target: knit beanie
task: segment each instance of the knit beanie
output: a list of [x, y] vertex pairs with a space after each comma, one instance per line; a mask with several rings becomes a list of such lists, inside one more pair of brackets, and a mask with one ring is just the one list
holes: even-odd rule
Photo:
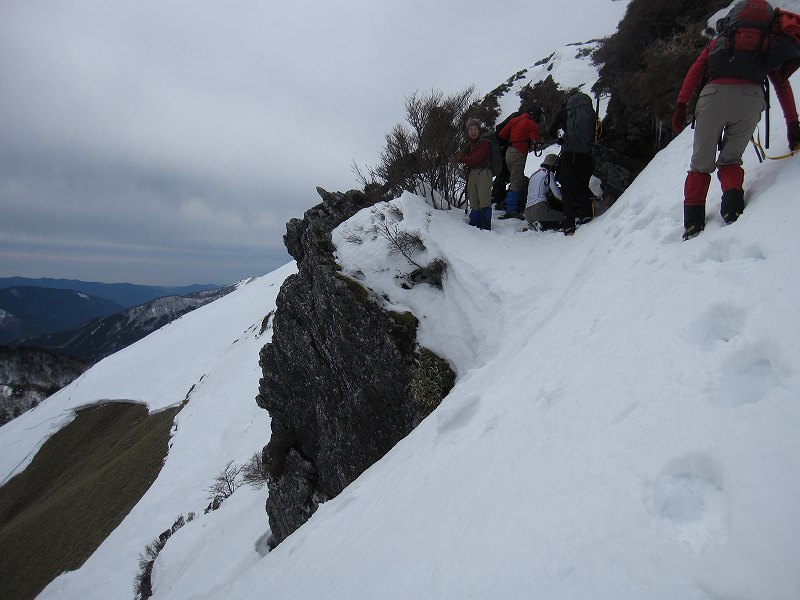
[[466, 130], [469, 130], [470, 127], [474, 126], [478, 127], [479, 130], [482, 130], [482, 126], [480, 121], [478, 119], [472, 118], [467, 121], [466, 126]]

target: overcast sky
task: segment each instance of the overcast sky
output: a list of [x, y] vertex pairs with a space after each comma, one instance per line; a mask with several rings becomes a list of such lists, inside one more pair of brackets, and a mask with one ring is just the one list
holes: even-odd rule
[[345, 191], [357, 186], [350, 164], [375, 165], [385, 132], [402, 119], [404, 98], [417, 90], [457, 91], [473, 83], [482, 94], [565, 43], [588, 40], [614, 31], [628, 0], [507, 1], [363, 0], [316, 1], [196, 0], [1, 0], [0, 5], [0, 276], [56, 277], [151, 284], [223, 283], [266, 273], [290, 260], [282, 241], [286, 223], [320, 201], [314, 187]]

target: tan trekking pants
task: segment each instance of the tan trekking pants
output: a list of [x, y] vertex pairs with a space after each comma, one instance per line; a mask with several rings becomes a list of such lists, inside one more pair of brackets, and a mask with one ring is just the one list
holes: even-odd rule
[[522, 199], [527, 191], [524, 177], [524, 171], [526, 163], [527, 155], [520, 152], [510, 145], [506, 152], [506, 160], [510, 173], [510, 190], [519, 192]]
[[471, 210], [477, 210], [491, 206], [491, 200], [492, 178], [491, 169], [487, 167], [478, 169], [471, 169], [468, 176], [466, 193]]
[[[717, 167], [727, 165], [741, 165], [743, 154], [761, 117], [761, 112], [766, 108], [763, 89], [758, 84], [707, 84], [702, 90], [698, 100], [695, 112], [696, 121], [690, 171], [702, 173], [713, 173]], [[720, 144], [719, 154], [717, 157], [718, 144]]]

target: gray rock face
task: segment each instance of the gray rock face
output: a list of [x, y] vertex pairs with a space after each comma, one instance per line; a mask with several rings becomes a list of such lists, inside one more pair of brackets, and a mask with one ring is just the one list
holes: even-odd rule
[[298, 273], [286, 279], [277, 300], [272, 341], [262, 349], [260, 363], [263, 373], [256, 402], [271, 413], [272, 436], [262, 456], [270, 474], [267, 510], [275, 544], [281, 542], [311, 516], [321, 502], [334, 497], [407, 434], [435, 408], [454, 383], [454, 374], [445, 361], [416, 344], [417, 320], [409, 313], [390, 313], [383, 309], [360, 284], [340, 274], [332, 253], [331, 230], [359, 210], [374, 203], [360, 192], [329, 193], [317, 188], [324, 202], [306, 212], [303, 220], [293, 219], [287, 226], [285, 245], [298, 263]]

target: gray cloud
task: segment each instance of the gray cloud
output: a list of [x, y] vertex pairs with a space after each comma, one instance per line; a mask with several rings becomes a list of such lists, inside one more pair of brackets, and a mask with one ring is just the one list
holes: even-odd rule
[[355, 185], [350, 163], [374, 164], [386, 130], [402, 118], [404, 96], [435, 87], [450, 92], [473, 83], [486, 92], [510, 74], [547, 54], [552, 47], [612, 30], [626, 3], [597, 0], [596, 15], [548, 4], [548, 20], [570, 24], [562, 29], [543, 27], [540, 3], [513, 1], [491, 5], [473, 0], [433, 3], [425, 1], [261, 2], [250, 0], [224, 2], [89, 0], [10, 0], [0, 8], [0, 275], [57, 276], [117, 280], [172, 284], [212, 280], [222, 282], [266, 272], [289, 260], [282, 243], [286, 221], [317, 202], [315, 186], [344, 190]]

